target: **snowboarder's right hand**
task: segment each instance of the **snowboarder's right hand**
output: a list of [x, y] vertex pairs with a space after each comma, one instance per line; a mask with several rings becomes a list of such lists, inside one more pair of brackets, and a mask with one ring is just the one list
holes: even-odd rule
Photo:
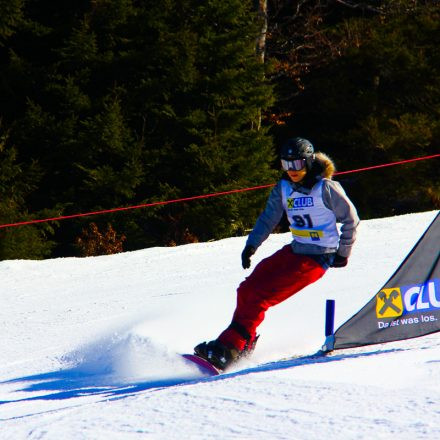
[[336, 268], [341, 268], [346, 266], [348, 261], [348, 257], [344, 257], [338, 254], [336, 254], [333, 262], [331, 266], [331, 267]]
[[242, 262], [242, 267], [245, 269], [249, 268], [251, 263], [251, 256], [255, 253], [256, 249], [252, 246], [250, 245], [246, 245], [243, 251], [241, 256]]

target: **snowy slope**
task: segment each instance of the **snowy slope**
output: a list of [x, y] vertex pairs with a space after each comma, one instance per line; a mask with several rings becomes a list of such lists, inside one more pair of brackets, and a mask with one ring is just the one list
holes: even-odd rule
[[[440, 438], [440, 334], [389, 344], [339, 351], [326, 358], [306, 357], [318, 350], [323, 342], [325, 299], [336, 299], [336, 326], [340, 325], [366, 303], [388, 279], [433, 219], [436, 211], [362, 222], [354, 251], [347, 268], [329, 270], [324, 278], [269, 312], [260, 329], [261, 337], [254, 357], [231, 373], [214, 378], [205, 378], [175, 353], [191, 351], [196, 343], [214, 338], [229, 323], [234, 307], [236, 286], [250, 271], [241, 269], [240, 254], [245, 242], [244, 237], [171, 248], [156, 248], [104, 257], [80, 259], [70, 258], [40, 261], [0, 261], [0, 323], [2, 331], [0, 342], [0, 439], [135, 439], [388, 439], [397, 435], [399, 439]], [[271, 235], [254, 257], [252, 266], [290, 240], [289, 234]]]

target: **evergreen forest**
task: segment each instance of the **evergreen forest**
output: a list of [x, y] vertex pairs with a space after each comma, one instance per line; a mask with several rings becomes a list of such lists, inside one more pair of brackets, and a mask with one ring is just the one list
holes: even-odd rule
[[[287, 138], [299, 136], [309, 139], [317, 150], [329, 154], [340, 172], [440, 153], [440, 3], [435, 0], [67, 0], [0, 0], [0, 225], [152, 203], [275, 183], [280, 176], [278, 149]], [[170, 246], [248, 234], [264, 205], [270, 188], [202, 199], [16, 227], [0, 228], [0, 259], [98, 255], [157, 246]], [[439, 158], [337, 177], [358, 209], [361, 220], [440, 208]]]

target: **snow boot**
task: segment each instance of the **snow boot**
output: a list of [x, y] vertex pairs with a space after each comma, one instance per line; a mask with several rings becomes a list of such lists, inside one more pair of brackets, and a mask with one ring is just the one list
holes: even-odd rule
[[239, 350], [233, 348], [229, 348], [221, 343], [217, 339], [209, 342], [204, 342], [198, 345], [194, 349], [194, 353], [198, 356], [206, 360], [220, 370], [224, 370], [228, 367], [233, 363], [237, 361], [240, 356]]

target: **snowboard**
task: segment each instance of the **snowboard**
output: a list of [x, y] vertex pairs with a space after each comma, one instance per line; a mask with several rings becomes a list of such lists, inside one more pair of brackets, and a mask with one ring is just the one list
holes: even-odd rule
[[182, 354], [182, 357], [196, 365], [202, 373], [206, 375], [213, 376], [218, 375], [222, 373], [222, 370], [221, 370], [217, 368], [208, 361], [194, 354]]

